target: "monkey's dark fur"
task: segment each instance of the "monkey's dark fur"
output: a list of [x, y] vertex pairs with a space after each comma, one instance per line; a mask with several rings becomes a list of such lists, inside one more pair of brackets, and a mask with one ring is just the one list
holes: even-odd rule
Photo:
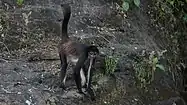
[[[87, 90], [90, 95], [92, 99], [94, 99], [93, 94], [93, 92], [90, 85], [91, 84], [91, 80], [92, 72], [89, 80], [89, 81], [86, 79], [85, 74], [87, 74], [88, 69], [87, 71], [85, 68], [85, 62], [90, 54], [91, 53], [97, 55], [99, 54], [99, 51], [97, 47], [92, 45], [88, 45], [73, 41], [70, 39], [67, 32], [68, 24], [70, 17], [71, 13], [71, 9], [69, 5], [61, 5], [62, 9], [63, 7], [64, 19], [62, 23], [62, 38], [60, 43], [58, 47], [59, 51], [59, 54], [61, 62], [61, 71], [60, 75], [61, 79], [61, 87], [65, 89], [66, 72], [68, 64], [68, 62], [69, 62], [73, 63], [74, 67], [73, 69], [75, 82], [79, 93], [83, 93], [84, 94], [82, 90], [82, 87], [85, 86], [86, 82], [88, 82]], [[91, 59], [95, 60], [95, 56], [93, 57], [91, 57]], [[85, 83], [80, 83], [84, 81], [84, 82]], [[90, 66], [92, 66], [91, 64]]]

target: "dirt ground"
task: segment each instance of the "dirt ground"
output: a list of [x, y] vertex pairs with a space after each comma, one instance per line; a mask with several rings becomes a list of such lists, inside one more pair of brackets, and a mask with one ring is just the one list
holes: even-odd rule
[[[117, 8], [116, 2], [104, 0], [79, 0], [81, 1], [71, 0], [64, 1], [58, 0], [54, 1], [54, 0], [43, 1], [37, 0], [34, 1], [30, 0], [26, 1], [22, 9], [15, 7], [15, 10], [11, 5], [7, 10], [7, 6], [2, 4], [5, 0], [1, 0], [2, 9], [5, 9], [9, 17], [11, 31], [9, 30], [8, 34], [0, 40], [7, 46], [1, 45], [0, 62], [0, 105], [80, 105], [148, 105], [167, 105], [165, 104], [154, 104], [158, 101], [166, 100], [172, 97], [178, 97], [177, 93], [173, 91], [170, 79], [166, 79], [158, 80], [160, 84], [156, 84], [152, 89], [152, 94], [146, 94], [146, 95], [138, 90], [135, 84], [134, 72], [132, 68], [133, 58], [145, 51], [149, 52], [155, 50], [161, 50], [156, 43], [154, 37], [160, 33], [151, 22], [150, 16], [146, 13], [150, 10], [148, 9], [149, 2], [142, 0], [141, 8], [133, 10], [126, 14], [120, 14]], [[57, 46], [60, 39], [60, 24], [57, 20], [63, 16], [59, 3], [70, 3], [72, 7], [72, 16], [69, 25], [69, 31], [71, 39], [86, 43], [93, 43], [98, 46], [101, 53], [103, 55], [111, 54], [111, 47], [115, 47], [115, 54], [120, 56], [118, 67], [113, 77], [101, 77], [94, 85], [95, 91], [96, 89], [97, 98], [95, 102], [90, 101], [88, 97], [80, 95], [76, 91], [75, 83], [72, 77], [72, 73], [71, 66], [69, 67], [67, 81], [67, 91], [63, 91], [59, 86], [60, 82], [59, 80], [60, 64], [57, 51]], [[25, 28], [25, 20], [21, 13], [28, 13], [32, 11], [27, 28]], [[97, 72], [103, 67], [103, 59], [101, 58], [97, 65]], [[42, 59], [57, 59], [55, 60], [45, 60], [29, 62], [28, 59]], [[10, 0], [8, 0], [4, 3], [11, 4], [16, 4]], [[163, 82], [169, 83], [164, 86], [162, 86]], [[178, 105], [184, 105], [182, 104], [175, 104]]]

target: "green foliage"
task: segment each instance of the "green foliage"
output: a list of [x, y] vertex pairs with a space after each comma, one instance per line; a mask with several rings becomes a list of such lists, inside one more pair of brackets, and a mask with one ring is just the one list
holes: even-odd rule
[[156, 67], [160, 69], [161, 70], [165, 71], [165, 70], [164, 66], [160, 64], [156, 64]]
[[154, 79], [154, 74], [156, 70], [161, 70], [165, 71], [164, 66], [161, 64], [159, 64], [159, 59], [157, 59], [161, 57], [157, 56], [156, 55], [153, 51], [152, 53], [150, 53], [148, 57], [144, 56], [143, 55], [142, 59], [136, 62], [135, 61], [134, 67], [135, 71], [135, 75], [141, 88], [146, 88], [147, 85], [151, 84], [151, 83]]
[[183, 18], [184, 22], [187, 22], [187, 13], [185, 13]]
[[135, 5], [138, 7], [140, 6], [140, 0], [133, 0]]
[[176, 24], [177, 21], [174, 20], [182, 20], [186, 21], [187, 17], [186, 14], [187, 16], [187, 10], [186, 5], [187, 7], [187, 1], [179, 0], [155, 0], [155, 2], [156, 10], [158, 11], [157, 18], [158, 20], [167, 21], [169, 20], [170, 23], [170, 21], [174, 23], [172, 24]]
[[113, 74], [116, 68], [118, 60], [118, 58], [114, 56], [106, 56], [105, 59], [105, 66], [104, 73], [105, 75], [109, 75]]
[[124, 11], [128, 11], [130, 7], [132, 7], [134, 5], [137, 7], [141, 6], [140, 5], [140, 0], [123, 0], [122, 3], [123, 1], [122, 6], [122, 10]]
[[176, 83], [180, 83], [180, 77], [182, 74], [182, 73], [178, 68], [178, 67], [183, 61], [185, 57], [185, 49], [186, 51], [185, 44], [184, 44], [186, 41], [187, 28], [186, 23], [187, 25], [187, 1], [185, 0], [154, 0], [153, 7], [155, 19], [156, 20], [155, 22], [159, 27], [163, 27], [162, 30], [163, 34], [161, 37], [163, 38], [160, 38], [162, 42], [162, 47], [165, 47], [168, 51], [166, 56], [167, 62], [169, 67], [168, 68], [175, 82], [177, 87], [180, 85]]
[[122, 7], [124, 11], [128, 11], [129, 7], [129, 3], [125, 1], [124, 1], [122, 5]]
[[23, 5], [24, 0], [17, 0], [16, 4], [17, 2], [17, 6], [18, 4], [19, 6]]

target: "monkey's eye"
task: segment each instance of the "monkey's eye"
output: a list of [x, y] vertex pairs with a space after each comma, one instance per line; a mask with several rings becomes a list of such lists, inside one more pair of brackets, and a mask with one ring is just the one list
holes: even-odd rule
[[94, 52], [90, 52], [89, 55], [92, 57], [94, 57], [98, 54]]
[[89, 55], [94, 55], [94, 53], [93, 52], [89, 52]]

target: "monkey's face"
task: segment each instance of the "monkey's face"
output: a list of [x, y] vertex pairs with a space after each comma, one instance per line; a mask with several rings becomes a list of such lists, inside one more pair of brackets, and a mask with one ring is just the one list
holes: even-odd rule
[[89, 56], [93, 58], [95, 58], [99, 55], [98, 52], [89, 52]]

